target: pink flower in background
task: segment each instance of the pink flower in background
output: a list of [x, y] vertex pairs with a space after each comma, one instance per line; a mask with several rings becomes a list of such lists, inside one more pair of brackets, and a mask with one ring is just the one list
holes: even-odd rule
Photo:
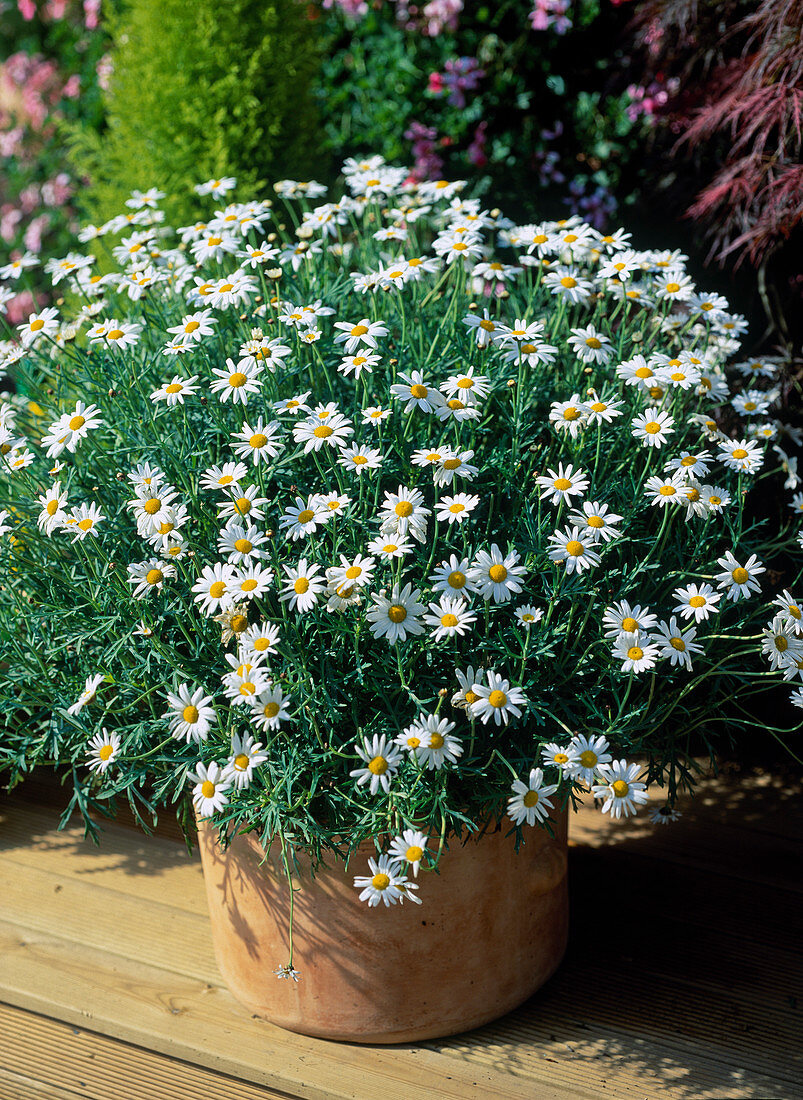
[[23, 189], [19, 195], [19, 200], [22, 212], [26, 215], [34, 211], [40, 203], [41, 197], [40, 191], [36, 184], [32, 183]]
[[64, 85], [62, 91], [62, 97], [72, 99], [77, 98], [80, 92], [80, 78], [77, 74], [73, 74], [68, 79]]
[[85, 24], [86, 30], [93, 30], [98, 27], [101, 8], [101, 0], [83, 0], [83, 5]]
[[357, 19], [362, 18], [368, 13], [368, 6], [365, 0], [323, 0], [323, 9], [330, 9], [336, 5], [348, 16]]
[[0, 132], [0, 157], [13, 157], [19, 154], [24, 134], [23, 128], [18, 126], [4, 133]]
[[10, 243], [14, 240], [19, 225], [23, 217], [23, 212], [9, 203], [5, 203], [0, 209], [0, 236], [5, 242]]
[[571, 0], [535, 0], [535, 4], [528, 17], [530, 21], [532, 29], [540, 31], [552, 29], [559, 35], [567, 33], [572, 27], [572, 21], [568, 14], [571, 8]]
[[51, 220], [49, 215], [45, 213], [34, 219], [30, 222], [25, 231], [23, 239], [25, 247], [28, 251], [35, 252], [39, 252], [41, 248], [43, 234], [49, 225]]
[[62, 172], [43, 184], [41, 191], [43, 203], [49, 207], [61, 207], [66, 203], [73, 191], [70, 178], [66, 173]]
[[114, 71], [113, 60], [110, 54], [105, 54], [100, 60], [96, 67], [96, 72], [99, 86], [102, 91], [107, 91]]
[[433, 37], [444, 31], [453, 32], [457, 29], [459, 15], [463, 8], [463, 0], [431, 0], [424, 7], [421, 13], [425, 24], [423, 30], [426, 35]]
[[68, 4], [68, 0], [48, 0], [46, 5], [45, 14], [48, 19], [55, 22], [60, 20], [64, 17]]
[[469, 161], [477, 167], [483, 167], [488, 163], [488, 159], [485, 153], [485, 149], [487, 138], [486, 133], [488, 125], [486, 121], [481, 121], [477, 127], [467, 153]]
[[30, 291], [26, 289], [8, 301], [6, 317], [7, 323], [12, 327], [26, 320], [29, 316], [36, 308], [36, 303]]
[[33, 0], [17, 0], [17, 7], [24, 20], [31, 21], [34, 17], [36, 13], [36, 6]]
[[443, 78], [441, 72], [430, 72], [428, 80], [428, 91], [434, 95], [439, 95], [443, 93], [444, 89]]

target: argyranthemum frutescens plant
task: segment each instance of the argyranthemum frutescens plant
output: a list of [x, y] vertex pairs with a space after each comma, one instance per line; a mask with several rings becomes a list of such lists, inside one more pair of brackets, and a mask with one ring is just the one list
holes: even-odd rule
[[[345, 166], [349, 195], [314, 207], [318, 185], [280, 184], [281, 216], [266, 202], [233, 203], [174, 239], [159, 219], [159, 192], [132, 196], [129, 213], [81, 236], [111, 239], [120, 274], [95, 276], [91, 259], [74, 253], [51, 267], [73, 303], [32, 316], [4, 355], [37, 400], [10, 399], [2, 406], [4, 754], [14, 778], [42, 761], [72, 766], [74, 804], [86, 813], [124, 795], [139, 815], [191, 792], [199, 815], [321, 854], [377, 838], [377, 858], [355, 883], [370, 905], [414, 898], [408, 875], [433, 858], [450, 834], [507, 812], [510, 828], [534, 825], [582, 789], [615, 817], [637, 812], [649, 780], [667, 786], [666, 820], [679, 790], [690, 785], [696, 732], [707, 742], [720, 724], [745, 722], [745, 699], [774, 678], [803, 676], [803, 643], [794, 599], [785, 591], [764, 642], [776, 671], [761, 668], [764, 564], [784, 543], [745, 523], [745, 490], [767, 475], [765, 455], [781, 428], [770, 417], [776, 363], [740, 364], [734, 393], [723, 368], [744, 326], [721, 298], [696, 291], [677, 252], [635, 251], [622, 231], [605, 238], [578, 220], [517, 227], [460, 195], [460, 183], [407, 184], [405, 172], [376, 161]], [[200, 187], [218, 200], [233, 180]]]

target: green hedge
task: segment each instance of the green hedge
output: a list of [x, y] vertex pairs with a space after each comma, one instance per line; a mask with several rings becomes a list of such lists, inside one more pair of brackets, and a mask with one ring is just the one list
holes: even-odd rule
[[91, 181], [83, 197], [88, 216], [98, 222], [120, 212], [131, 189], [157, 186], [172, 196], [164, 203], [169, 223], [193, 221], [199, 209], [192, 185], [222, 175], [236, 175], [239, 186], [235, 197], [250, 197], [270, 178], [308, 175], [316, 168], [317, 124], [311, 85], [318, 63], [316, 40], [303, 6], [294, 0], [132, 0], [119, 12], [110, 14], [114, 71], [106, 97], [107, 127], [100, 136], [92, 132], [76, 135], [72, 153], [77, 169]]

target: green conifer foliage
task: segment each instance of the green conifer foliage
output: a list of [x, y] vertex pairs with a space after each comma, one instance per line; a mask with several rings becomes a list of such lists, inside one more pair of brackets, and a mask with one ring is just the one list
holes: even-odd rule
[[72, 142], [76, 169], [90, 181], [83, 198], [89, 217], [98, 222], [120, 212], [131, 189], [158, 187], [172, 197], [163, 203], [169, 223], [180, 224], [195, 220], [202, 210], [192, 185], [229, 174], [239, 180], [235, 198], [255, 196], [269, 180], [287, 175], [304, 178], [321, 167], [315, 154], [317, 127], [310, 85], [318, 63], [315, 32], [299, 0], [131, 0], [112, 20], [114, 73], [107, 94], [107, 127], [101, 135], [83, 133]]

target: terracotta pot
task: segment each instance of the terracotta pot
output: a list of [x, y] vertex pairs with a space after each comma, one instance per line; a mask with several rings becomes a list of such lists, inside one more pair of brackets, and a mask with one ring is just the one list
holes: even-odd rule
[[347, 869], [332, 859], [312, 877], [306, 864], [294, 880], [294, 963], [301, 980], [279, 980], [272, 971], [288, 959], [289, 890], [277, 843], [266, 855], [254, 834], [240, 835], [223, 852], [212, 826], [201, 822], [199, 835], [216, 957], [222, 976], [236, 998], [253, 1012], [287, 1029], [322, 1038], [372, 1043], [398, 1043], [441, 1037], [474, 1028], [501, 1016], [529, 998], [555, 972], [565, 951], [568, 923], [566, 856], [567, 814], [556, 820], [556, 840], [539, 827], [525, 829], [526, 842], [516, 855], [512, 836], [504, 837], [507, 827], [463, 843], [454, 840], [441, 857], [439, 874], [423, 871], [418, 875], [422, 903], [371, 908], [359, 900], [352, 878], [368, 873], [367, 857], [376, 853], [370, 842], [355, 853]]

